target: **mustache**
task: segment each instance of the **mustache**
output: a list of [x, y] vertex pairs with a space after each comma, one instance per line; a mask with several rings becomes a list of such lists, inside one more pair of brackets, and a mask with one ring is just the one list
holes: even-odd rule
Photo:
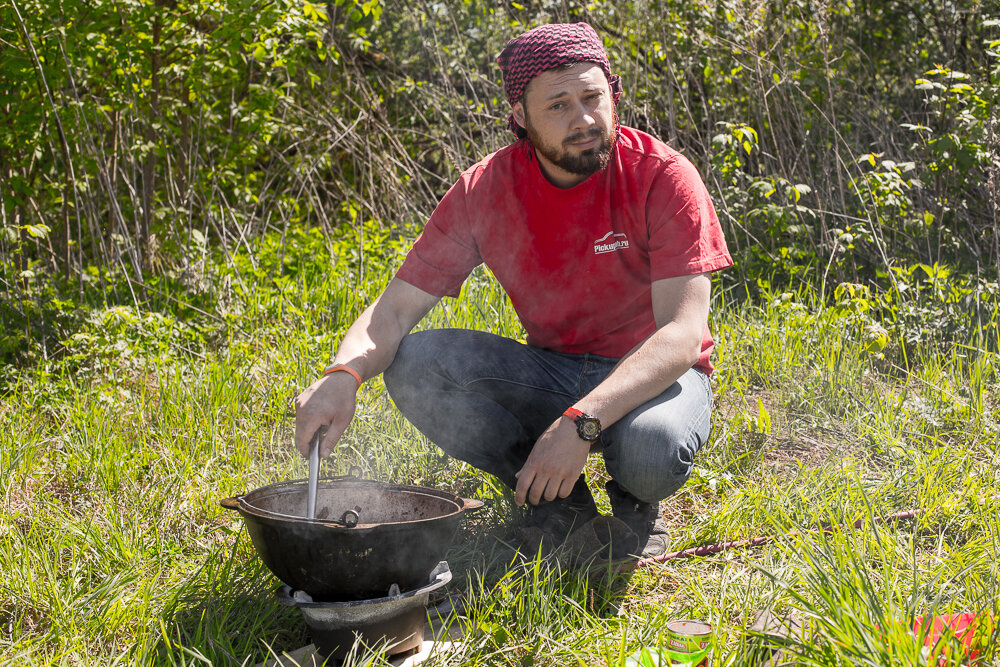
[[566, 138], [563, 143], [567, 145], [591, 138], [602, 138], [604, 134], [603, 130], [597, 126], [585, 132], [578, 132]]

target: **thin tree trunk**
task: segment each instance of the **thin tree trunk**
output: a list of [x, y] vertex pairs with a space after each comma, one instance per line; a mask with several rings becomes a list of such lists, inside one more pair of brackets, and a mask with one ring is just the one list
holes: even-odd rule
[[142, 164], [142, 211], [138, 221], [140, 225], [137, 236], [137, 251], [139, 255], [139, 265], [143, 271], [150, 267], [150, 233], [155, 183], [156, 155], [152, 147], [156, 145], [157, 138], [155, 126], [158, 115], [158, 103], [161, 35], [162, 31], [161, 9], [164, 3], [158, 1], [155, 5], [152, 32], [152, 44], [150, 54], [150, 69], [151, 75], [149, 115], [145, 128], [145, 138], [149, 149]]

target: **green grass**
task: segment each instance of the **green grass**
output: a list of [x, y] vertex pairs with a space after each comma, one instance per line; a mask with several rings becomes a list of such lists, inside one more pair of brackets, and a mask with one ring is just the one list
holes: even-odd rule
[[[477, 567], [490, 531], [515, 514], [509, 495], [465, 465], [443, 456], [396, 413], [377, 379], [361, 390], [356, 420], [323, 472], [342, 475], [358, 465], [366, 477], [446, 488], [487, 500], [486, 509], [470, 518], [448, 558], [456, 575], [448, 589], [468, 600], [467, 613], [450, 619], [467, 637], [463, 645], [433, 665], [622, 665], [640, 647], [661, 645], [666, 621], [691, 616], [714, 624], [714, 664], [748, 664], [763, 641], [744, 632], [758, 609], [793, 615], [808, 625], [809, 637], [788, 647], [797, 665], [926, 665], [918, 640], [902, 630], [915, 616], [966, 611], [998, 614], [1000, 375], [997, 342], [956, 341], [949, 347], [868, 352], [854, 322], [812, 303], [807, 293], [757, 304], [717, 297], [711, 321], [718, 342], [714, 383], [718, 404], [712, 440], [699, 455], [696, 475], [664, 508], [678, 548], [761, 535], [780, 535], [826, 524], [866, 522], [838, 532], [801, 532], [766, 546], [651, 566], [624, 578], [590, 577], [537, 562], [516, 568]], [[297, 611], [282, 608], [271, 595], [277, 581], [261, 566], [238, 517], [218, 507], [218, 499], [307, 473], [305, 463], [292, 449], [292, 396], [314, 378], [352, 318], [384, 283], [361, 284], [318, 261], [316, 268], [277, 281], [245, 271], [220, 298], [210, 344], [196, 350], [165, 323], [132, 311], [110, 334], [106, 318], [68, 360], [25, 372], [0, 404], [0, 662], [13, 665], [251, 665], [308, 641]], [[503, 293], [486, 273], [475, 273], [461, 299], [438, 306], [421, 326], [474, 327], [519, 338], [521, 331]], [[927, 510], [912, 522], [874, 526], [873, 518], [913, 507]], [[381, 664], [359, 649], [354, 664]], [[605, 473], [594, 456], [589, 474], [597, 480]], [[1000, 654], [990, 648], [985, 663], [1000, 663]]]

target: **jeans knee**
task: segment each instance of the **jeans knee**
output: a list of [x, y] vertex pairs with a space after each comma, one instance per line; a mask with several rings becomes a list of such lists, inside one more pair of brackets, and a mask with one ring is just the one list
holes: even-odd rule
[[706, 376], [692, 369], [661, 395], [637, 408], [610, 427], [605, 443], [604, 455], [608, 471], [619, 484], [637, 498], [646, 502], [656, 502], [678, 491], [691, 476], [696, 454], [709, 437], [711, 426], [711, 395]]
[[606, 448], [604, 455], [609, 474], [624, 488], [637, 498], [645, 502], [656, 502], [671, 495], [680, 489], [691, 476], [696, 453], [707, 436], [707, 429], [698, 425], [692, 428], [690, 423], [681, 431], [673, 424], [643, 422], [636, 420], [618, 433], [612, 446]]
[[692, 449], [685, 446], [667, 446], [664, 442], [663, 447], [666, 451], [657, 456], [646, 456], [624, 461], [607, 462], [608, 472], [619, 484], [623, 488], [640, 500], [652, 503], [660, 501], [678, 491], [689, 479], [693, 470], [694, 456]]

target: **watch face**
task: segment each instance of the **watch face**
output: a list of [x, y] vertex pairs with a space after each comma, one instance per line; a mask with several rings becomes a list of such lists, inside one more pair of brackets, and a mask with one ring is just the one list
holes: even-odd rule
[[581, 419], [578, 423], [578, 431], [581, 438], [590, 441], [596, 440], [599, 436], [601, 431], [600, 421], [595, 418], [587, 418], [585, 419]]

